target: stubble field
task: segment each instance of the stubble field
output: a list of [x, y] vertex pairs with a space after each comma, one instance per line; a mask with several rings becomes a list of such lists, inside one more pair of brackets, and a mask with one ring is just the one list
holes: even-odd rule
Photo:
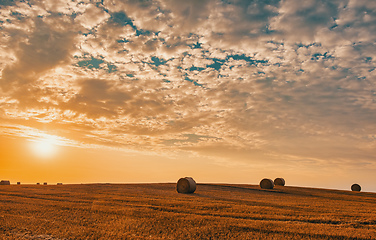
[[0, 186], [0, 239], [376, 239], [376, 193], [370, 193], [278, 186], [272, 190], [264, 190], [255, 185], [213, 184], [198, 184], [195, 194], [178, 194], [173, 183], [163, 184], [108, 184], [54, 185], [22, 185]]

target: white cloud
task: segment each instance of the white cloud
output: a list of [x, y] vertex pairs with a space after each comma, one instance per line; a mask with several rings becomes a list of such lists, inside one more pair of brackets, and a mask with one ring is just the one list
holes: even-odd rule
[[99, 24], [109, 18], [110, 15], [101, 9], [97, 7], [92, 4], [88, 4], [84, 12], [76, 18], [77, 21], [81, 23], [84, 27], [90, 30], [91, 29]]
[[[51, 123], [63, 127], [76, 125], [77, 131], [91, 141], [100, 135], [102, 143], [147, 147], [155, 149], [167, 147], [162, 143], [172, 139], [182, 139], [189, 134], [208, 136], [197, 142], [178, 142], [172, 146], [203, 152], [219, 146], [248, 151], [256, 151], [302, 156], [301, 145], [316, 147], [304, 149], [321, 159], [341, 152], [336, 150], [326, 154], [315, 154], [315, 149], [328, 146], [343, 149], [364, 138], [374, 126], [375, 112], [375, 47], [375, 6], [368, 1], [323, 1], [319, 0], [301, 1], [179, 1], [127, 1], [107, 0], [102, 2], [59, 2], [54, 6], [51, 1], [32, 2], [31, 6], [21, 3], [0, 9], [1, 24], [0, 49], [1, 84], [3, 97], [0, 102], [2, 119]], [[338, 144], [328, 140], [345, 138]], [[16, 9], [21, 15], [11, 15]]]

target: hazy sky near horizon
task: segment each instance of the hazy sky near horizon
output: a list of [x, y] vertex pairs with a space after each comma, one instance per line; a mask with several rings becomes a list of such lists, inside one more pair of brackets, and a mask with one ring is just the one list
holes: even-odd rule
[[[376, 1], [368, 0], [196, 0], [188, 1], [170, 0], [130, 1], [122, 0], [27, 0], [19, 1], [5, 0], [0, 2], [0, 135], [2, 144], [0, 177], [25, 181], [62, 180], [70, 182], [101, 181], [131, 182], [136, 181], [174, 181], [183, 175], [193, 176], [199, 181], [243, 182], [258, 183], [261, 177], [273, 178], [283, 176], [294, 185], [346, 188], [353, 182], [358, 182], [369, 190], [376, 191], [371, 185], [376, 179], [376, 63]], [[37, 155], [26, 143], [52, 141], [56, 148], [50, 156]]]

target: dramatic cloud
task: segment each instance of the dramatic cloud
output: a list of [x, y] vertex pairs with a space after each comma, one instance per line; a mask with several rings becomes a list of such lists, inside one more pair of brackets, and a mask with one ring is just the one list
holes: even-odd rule
[[348, 167], [353, 158], [374, 166], [375, 145], [376, 93], [375, 79], [376, 5], [374, 1], [274, 0], [228, 0], [183, 1], [167, 0], [139, 1], [130, 0], [78, 1], [41, 1], [3, 1], [0, 10], [0, 66], [1, 70], [0, 91], [0, 120], [8, 125], [12, 123], [40, 129], [41, 124], [53, 126], [72, 140], [120, 147], [126, 149], [146, 149], [159, 152], [189, 151], [207, 156], [217, 156], [216, 150], [227, 151], [222, 156], [231, 163], [231, 153], [235, 153], [239, 162], [282, 162], [290, 166], [298, 166], [305, 161], [325, 167], [342, 161]]

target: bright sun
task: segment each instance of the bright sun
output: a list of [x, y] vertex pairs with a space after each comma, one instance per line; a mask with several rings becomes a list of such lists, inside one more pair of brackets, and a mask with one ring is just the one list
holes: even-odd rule
[[45, 137], [47, 138], [40, 139], [32, 143], [32, 148], [35, 154], [39, 156], [40, 157], [47, 158], [52, 156], [56, 153], [57, 149], [56, 143], [56, 139], [52, 137]]

